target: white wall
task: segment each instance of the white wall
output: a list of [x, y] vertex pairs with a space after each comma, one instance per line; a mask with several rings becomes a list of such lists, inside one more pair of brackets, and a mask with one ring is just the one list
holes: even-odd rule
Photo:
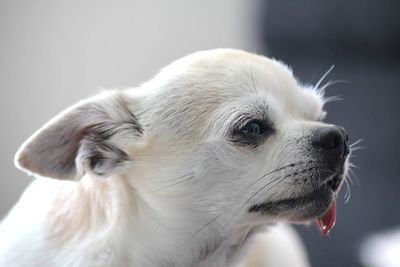
[[39, 127], [64, 108], [78, 100], [96, 92], [98, 88], [121, 88], [134, 86], [152, 76], [163, 66], [175, 59], [193, 51], [219, 47], [231, 47], [257, 51], [254, 26], [255, 16], [255, 1], [241, 0], [204, 0], [190, 1], [186, 0], [150, 1], [83, 1], [25, 0], [18, 1], [2, 0], [0, 4], [0, 120], [1, 124], [0, 139], [0, 217], [4, 216], [9, 209], [16, 201], [23, 190], [32, 179], [13, 166], [13, 157], [20, 144]]

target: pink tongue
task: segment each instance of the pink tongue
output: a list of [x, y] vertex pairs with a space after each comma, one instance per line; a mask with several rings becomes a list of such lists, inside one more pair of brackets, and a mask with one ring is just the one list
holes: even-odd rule
[[321, 217], [316, 220], [316, 223], [318, 226], [322, 235], [327, 236], [331, 230], [334, 226], [336, 221], [336, 201], [333, 201], [329, 209], [325, 215]]

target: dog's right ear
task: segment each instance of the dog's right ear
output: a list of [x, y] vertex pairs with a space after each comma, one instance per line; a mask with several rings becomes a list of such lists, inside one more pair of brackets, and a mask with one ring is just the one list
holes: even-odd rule
[[76, 180], [82, 176], [83, 172], [88, 171], [100, 176], [106, 176], [116, 171], [132, 160], [125, 148], [142, 137], [142, 128], [136, 116], [132, 112], [126, 97], [121, 91], [103, 94], [77, 104], [66, 110], [49, 122], [24, 143], [17, 153], [15, 159], [16, 166], [25, 171], [47, 177]]

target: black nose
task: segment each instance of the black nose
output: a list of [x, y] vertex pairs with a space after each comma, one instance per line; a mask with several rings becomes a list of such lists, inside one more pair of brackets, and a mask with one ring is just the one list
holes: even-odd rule
[[339, 126], [325, 126], [327, 127], [322, 127], [316, 130], [313, 135], [312, 139], [312, 143], [315, 148], [322, 149], [324, 153], [342, 158], [346, 157], [349, 154], [348, 137], [344, 128]]

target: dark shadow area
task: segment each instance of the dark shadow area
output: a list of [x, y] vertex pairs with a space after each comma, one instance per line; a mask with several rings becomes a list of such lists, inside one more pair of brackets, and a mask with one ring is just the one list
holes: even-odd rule
[[351, 161], [361, 169], [354, 169], [357, 178], [352, 177], [351, 197], [346, 205], [343, 196], [346, 190], [344, 186], [338, 201], [338, 217], [336, 226], [328, 238], [321, 237], [315, 227], [298, 227], [307, 247], [313, 266], [335, 267], [340, 266], [361, 266], [358, 254], [359, 247], [363, 239], [371, 233], [400, 225], [400, 178], [400, 145], [398, 141], [400, 130], [400, 90], [398, 85], [400, 81], [400, 28], [400, 1], [328, 1], [305, 0], [301, 1], [269, 1], [262, 4], [261, 10], [262, 40], [266, 54], [282, 60], [292, 66], [295, 74], [304, 82], [315, 84], [331, 65], [335, 65], [334, 69], [328, 76], [325, 82], [332, 80], [347, 80], [349, 83], [340, 83], [330, 86], [327, 90], [328, 96], [339, 95], [344, 100], [327, 104], [328, 116], [326, 121], [344, 126], [347, 130], [352, 143], [360, 138], [365, 140], [360, 144], [366, 149], [357, 151]]

